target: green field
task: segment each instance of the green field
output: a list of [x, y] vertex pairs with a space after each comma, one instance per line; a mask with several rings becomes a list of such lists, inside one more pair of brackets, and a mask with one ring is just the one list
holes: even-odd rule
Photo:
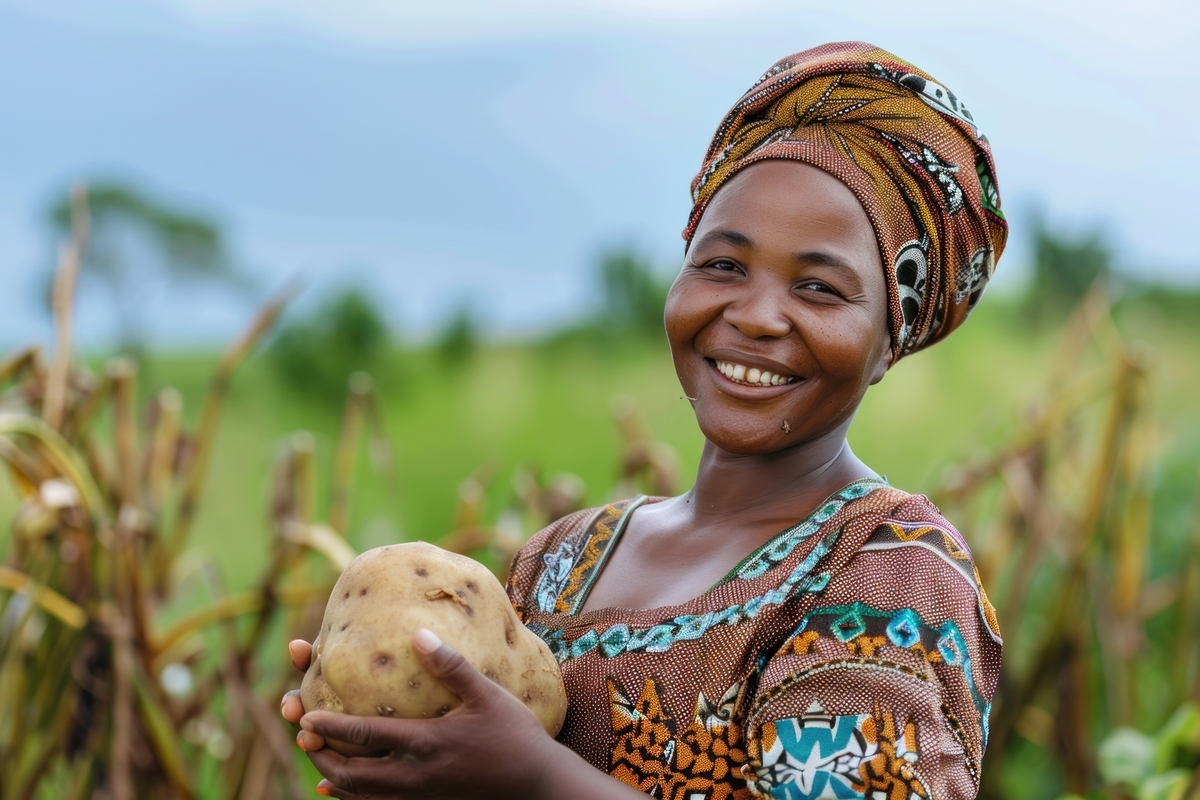
[[[489, 498], [493, 514], [511, 498], [508, 476], [518, 463], [536, 464], [544, 473], [569, 472], [584, 478], [593, 504], [605, 501], [616, 476], [619, 441], [609, 410], [614, 396], [632, 396], [655, 436], [671, 444], [680, 456], [682, 489], [689, 485], [703, 443], [687, 401], [682, 399], [664, 340], [620, 339], [599, 345], [586, 342], [486, 347], [464, 364], [443, 364], [429, 349], [395, 353], [396, 375], [383, 389], [388, 434], [398, 457], [395, 485], [373, 474], [364, 455], [355, 480], [350, 541], [365, 548], [396, 539], [435, 539], [449, 531], [459, 482], [485, 463], [496, 466], [500, 475]], [[968, 325], [944, 343], [903, 360], [867, 396], [851, 431], [851, 443], [859, 456], [898, 487], [915, 492], [932, 492], [947, 465], [970, 459], [1005, 442], [1044, 393], [1048, 366], [1056, 345], [1055, 330], [1031, 330], [1018, 310], [1001, 304], [984, 305]], [[266, 549], [265, 507], [272, 464], [288, 434], [301, 429], [314, 433], [323, 474], [328, 474], [341, 411], [325, 403], [307, 401], [279, 385], [264, 356], [253, 357], [234, 379], [193, 541], [223, 568], [232, 589], [252, 584]], [[1200, 360], [1194, 357], [1200, 322], [1185, 322], [1136, 306], [1121, 317], [1129, 338], [1146, 343], [1155, 353], [1153, 401], [1163, 425], [1163, 468], [1200, 461]], [[186, 415], [194, 420], [217, 354], [178, 355], [158, 358], [143, 371], [142, 390], [172, 384], [184, 394]], [[9, 514], [13, 501], [5, 485], [0, 515]]]
[[[363, 454], [354, 480], [350, 540], [359, 550], [406, 538], [435, 540], [450, 530], [459, 482], [483, 465], [491, 464], [499, 475], [488, 495], [489, 520], [514, 498], [509, 479], [517, 465], [535, 465], [544, 474], [570, 472], [585, 480], [591, 505], [608, 500], [617, 474], [620, 442], [609, 410], [614, 397], [631, 396], [654, 435], [678, 452], [682, 491], [691, 481], [702, 444], [689, 404], [682, 398], [663, 339], [628, 336], [598, 342], [579, 337], [541, 343], [484, 346], [463, 362], [446, 362], [432, 349], [396, 349], [389, 379], [381, 386], [387, 432], [398, 461], [394, 481], [374, 473]], [[1033, 326], [1015, 304], [985, 303], [970, 322], [946, 342], [902, 361], [867, 396], [852, 429], [851, 442], [859, 456], [898, 487], [914, 492], [935, 492], [948, 466], [974, 460], [1008, 442], [1025, 424], [1030, 409], [1045, 401], [1050, 366], [1061, 336], [1058, 326]], [[339, 408], [282, 387], [264, 355], [250, 358], [234, 379], [192, 542], [197, 558], [216, 562], [232, 590], [256, 584], [269, 546], [266, 508], [273, 464], [288, 437], [299, 429], [316, 436], [320, 491], [325, 490], [340, 420]], [[1200, 385], [1200, 316], [1194, 302], [1177, 309], [1136, 302], [1117, 309], [1118, 324], [1126, 338], [1141, 345], [1150, 358], [1153, 417], [1158, 420], [1151, 575], [1177, 560], [1190, 522], [1200, 451]], [[192, 425], [217, 358], [217, 353], [158, 355], [142, 368], [140, 391], [171, 385], [183, 392], [186, 417]], [[0, 518], [10, 519], [16, 505], [10, 486], [0, 483]], [[1171, 709], [1147, 705], [1144, 725], [1157, 727]], [[1055, 797], [1053, 781], [1023, 797]], [[982, 533], [963, 523], [965, 536], [978, 547]], [[8, 532], [0, 527], [0, 547]]]
[[[495, 466], [499, 476], [489, 495], [491, 517], [512, 498], [508, 477], [519, 463], [537, 465], [545, 475], [566, 471], [585, 479], [590, 504], [606, 502], [616, 477], [620, 442], [609, 410], [614, 397], [631, 396], [655, 435], [673, 446], [680, 459], [681, 491], [691, 482], [703, 441], [675, 377], [665, 339], [625, 337], [597, 343], [585, 339], [485, 347], [464, 363], [446, 364], [430, 349], [396, 350], [391, 380], [381, 388], [388, 436], [398, 459], [394, 482], [373, 473], [364, 454], [353, 487], [351, 542], [361, 549], [399, 539], [436, 539], [449, 531], [459, 483], [483, 464]], [[932, 493], [947, 466], [970, 460], [1003, 444], [1044, 397], [1052, 357], [1059, 343], [1059, 328], [1031, 326], [1018, 308], [1000, 303], [984, 304], [965, 327], [942, 344], [902, 360], [865, 398], [849, 437], [857, 454], [900, 489]], [[206, 490], [192, 540], [200, 555], [219, 564], [232, 590], [253, 585], [267, 549], [266, 507], [273, 464], [289, 435], [301, 429], [316, 435], [320, 491], [325, 489], [340, 421], [340, 408], [298, 395], [280, 384], [265, 354], [256, 354], [236, 373], [222, 422]], [[1132, 304], [1117, 315], [1124, 334], [1152, 353], [1152, 402], [1161, 425], [1161, 476], [1165, 489], [1191, 491], [1177, 480], [1200, 463], [1200, 319], [1187, 308], [1166, 312], [1155, 306]], [[144, 395], [162, 386], [175, 386], [184, 395], [186, 419], [193, 425], [219, 353], [158, 355], [143, 368], [139, 386]], [[8, 482], [0, 482], [0, 518], [10, 518], [15, 502]], [[1191, 497], [1161, 498], [1163, 510], [1178, 511]]]

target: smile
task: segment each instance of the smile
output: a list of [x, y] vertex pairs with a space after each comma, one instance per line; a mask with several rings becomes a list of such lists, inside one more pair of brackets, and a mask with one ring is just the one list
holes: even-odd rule
[[714, 360], [715, 368], [727, 378], [735, 383], [751, 386], [778, 386], [796, 382], [799, 378], [795, 376], [786, 376], [728, 361]]

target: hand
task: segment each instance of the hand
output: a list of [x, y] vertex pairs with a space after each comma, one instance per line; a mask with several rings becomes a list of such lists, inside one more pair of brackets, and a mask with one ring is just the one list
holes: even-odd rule
[[[299, 638], [288, 643], [289, 652], [293, 666], [302, 673], [307, 671], [311, 659], [312, 645], [306, 641]], [[281, 703], [281, 714], [289, 723], [298, 724], [304, 712], [299, 690], [292, 690], [284, 694]]]
[[[318, 793], [349, 800], [357, 796], [373, 799], [435, 797], [450, 798], [535, 798], [547, 764], [556, 757], [561, 746], [546, 734], [535, 716], [519, 700], [477, 671], [464, 657], [426, 629], [414, 636], [414, 649], [423, 666], [461, 700], [462, 704], [440, 719], [418, 720], [357, 716], [320, 711], [304, 714], [296, 693], [285, 695], [282, 712], [289, 721], [299, 720], [302, 730], [297, 740], [315, 766], [327, 779], [318, 784]], [[380, 757], [345, 757], [322, 746], [328, 737], [386, 752]], [[307, 643], [298, 640], [289, 645], [294, 666], [306, 670], [312, 649]]]

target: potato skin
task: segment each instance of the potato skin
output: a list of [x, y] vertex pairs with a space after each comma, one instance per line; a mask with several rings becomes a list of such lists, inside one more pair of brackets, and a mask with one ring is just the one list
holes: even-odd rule
[[[305, 711], [326, 710], [358, 715], [430, 718], [441, 716], [460, 704], [458, 699], [420, 665], [412, 648], [412, 637], [422, 627], [429, 628], [480, 671], [526, 704], [552, 737], [562, 726], [568, 704], [558, 665], [544, 642], [522, 625], [498, 580], [477, 561], [422, 542], [384, 546], [362, 553], [347, 566], [332, 591], [300, 693]], [[345, 755], [366, 755], [366, 751], [349, 743], [330, 741], [329, 746]]]

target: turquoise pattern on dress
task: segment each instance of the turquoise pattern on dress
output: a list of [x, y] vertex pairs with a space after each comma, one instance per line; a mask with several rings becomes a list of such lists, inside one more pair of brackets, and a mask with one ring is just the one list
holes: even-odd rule
[[[870, 715], [825, 716], [819, 709], [800, 718], [778, 720], [775, 724], [778, 737], [772, 750], [764, 754], [764, 766], [771, 778], [771, 800], [863, 800], [864, 794], [859, 789], [861, 764], [878, 750], [878, 745], [872, 746], [861, 728]], [[815, 724], [804, 724], [813, 717], [819, 721]]]
[[[535, 623], [526, 625], [544, 640], [560, 663], [596, 651], [609, 658], [632, 652], [666, 653], [676, 642], [695, 640], [721, 625], [734, 626], [744, 620], [753, 619], [766, 608], [780, 605], [794, 595], [824, 591], [832, 577], [828, 572], [812, 573], [817, 565], [836, 545], [843, 529], [838, 528], [826, 536], [778, 586], [741, 604], [732, 605], [719, 611], [696, 615], [682, 615], [647, 628], [634, 629], [622, 622], [602, 631], [591, 629], [569, 644], [564, 631]], [[885, 479], [867, 478], [850, 484], [829, 498], [805, 520], [780, 534], [757, 551], [731, 573], [731, 578], [748, 580], [761, 576], [787, 558], [847, 504], [887, 485]], [[560, 594], [566, 587], [570, 572], [586, 546], [586, 539], [570, 538], [561, 543], [554, 553], [544, 556], [545, 566], [536, 585], [536, 603], [542, 612], [553, 612]]]
[[[922, 643], [923, 638], [933, 645], [945, 663], [962, 671], [976, 709], [981, 715], [984, 746], [987, 740], [987, 722], [990, 705], [978, 689], [972, 664], [965, 640], [957, 624], [949, 618], [939, 626], [927, 624], [914, 609], [907, 608], [891, 611], [877, 609], [860, 602], [819, 608], [807, 613], [788, 639], [810, 629], [829, 634], [843, 643], [851, 641], [867, 632], [869, 621], [878, 620], [885, 622], [884, 632], [892, 645], [906, 649], [910, 649]], [[828, 622], [813, 623], [828, 618]]]
[[639, 652], [659, 653], [668, 651], [675, 642], [700, 638], [710, 630], [723, 625], [733, 626], [745, 620], [754, 618], [766, 608], [779, 605], [795, 594], [821, 592], [828, 584], [831, 576], [827, 573], [812, 574], [813, 569], [835, 546], [842, 531], [840, 527], [825, 537], [779, 586], [744, 603], [732, 605], [719, 611], [698, 615], [682, 615], [647, 628], [632, 628], [624, 623], [615, 624], [602, 632], [595, 629], [586, 632], [568, 645], [564, 631], [531, 622], [526, 626], [544, 640], [560, 664], [595, 650], [610, 658], [626, 653]]
[[831, 497], [807, 518], [778, 536], [758, 551], [737, 568], [736, 577], [747, 581], [758, 577], [783, 561], [801, 544], [818, 531], [820, 527], [842, 509], [848, 502], [866, 496], [876, 489], [888, 486], [885, 480], [867, 478], [850, 484]]

